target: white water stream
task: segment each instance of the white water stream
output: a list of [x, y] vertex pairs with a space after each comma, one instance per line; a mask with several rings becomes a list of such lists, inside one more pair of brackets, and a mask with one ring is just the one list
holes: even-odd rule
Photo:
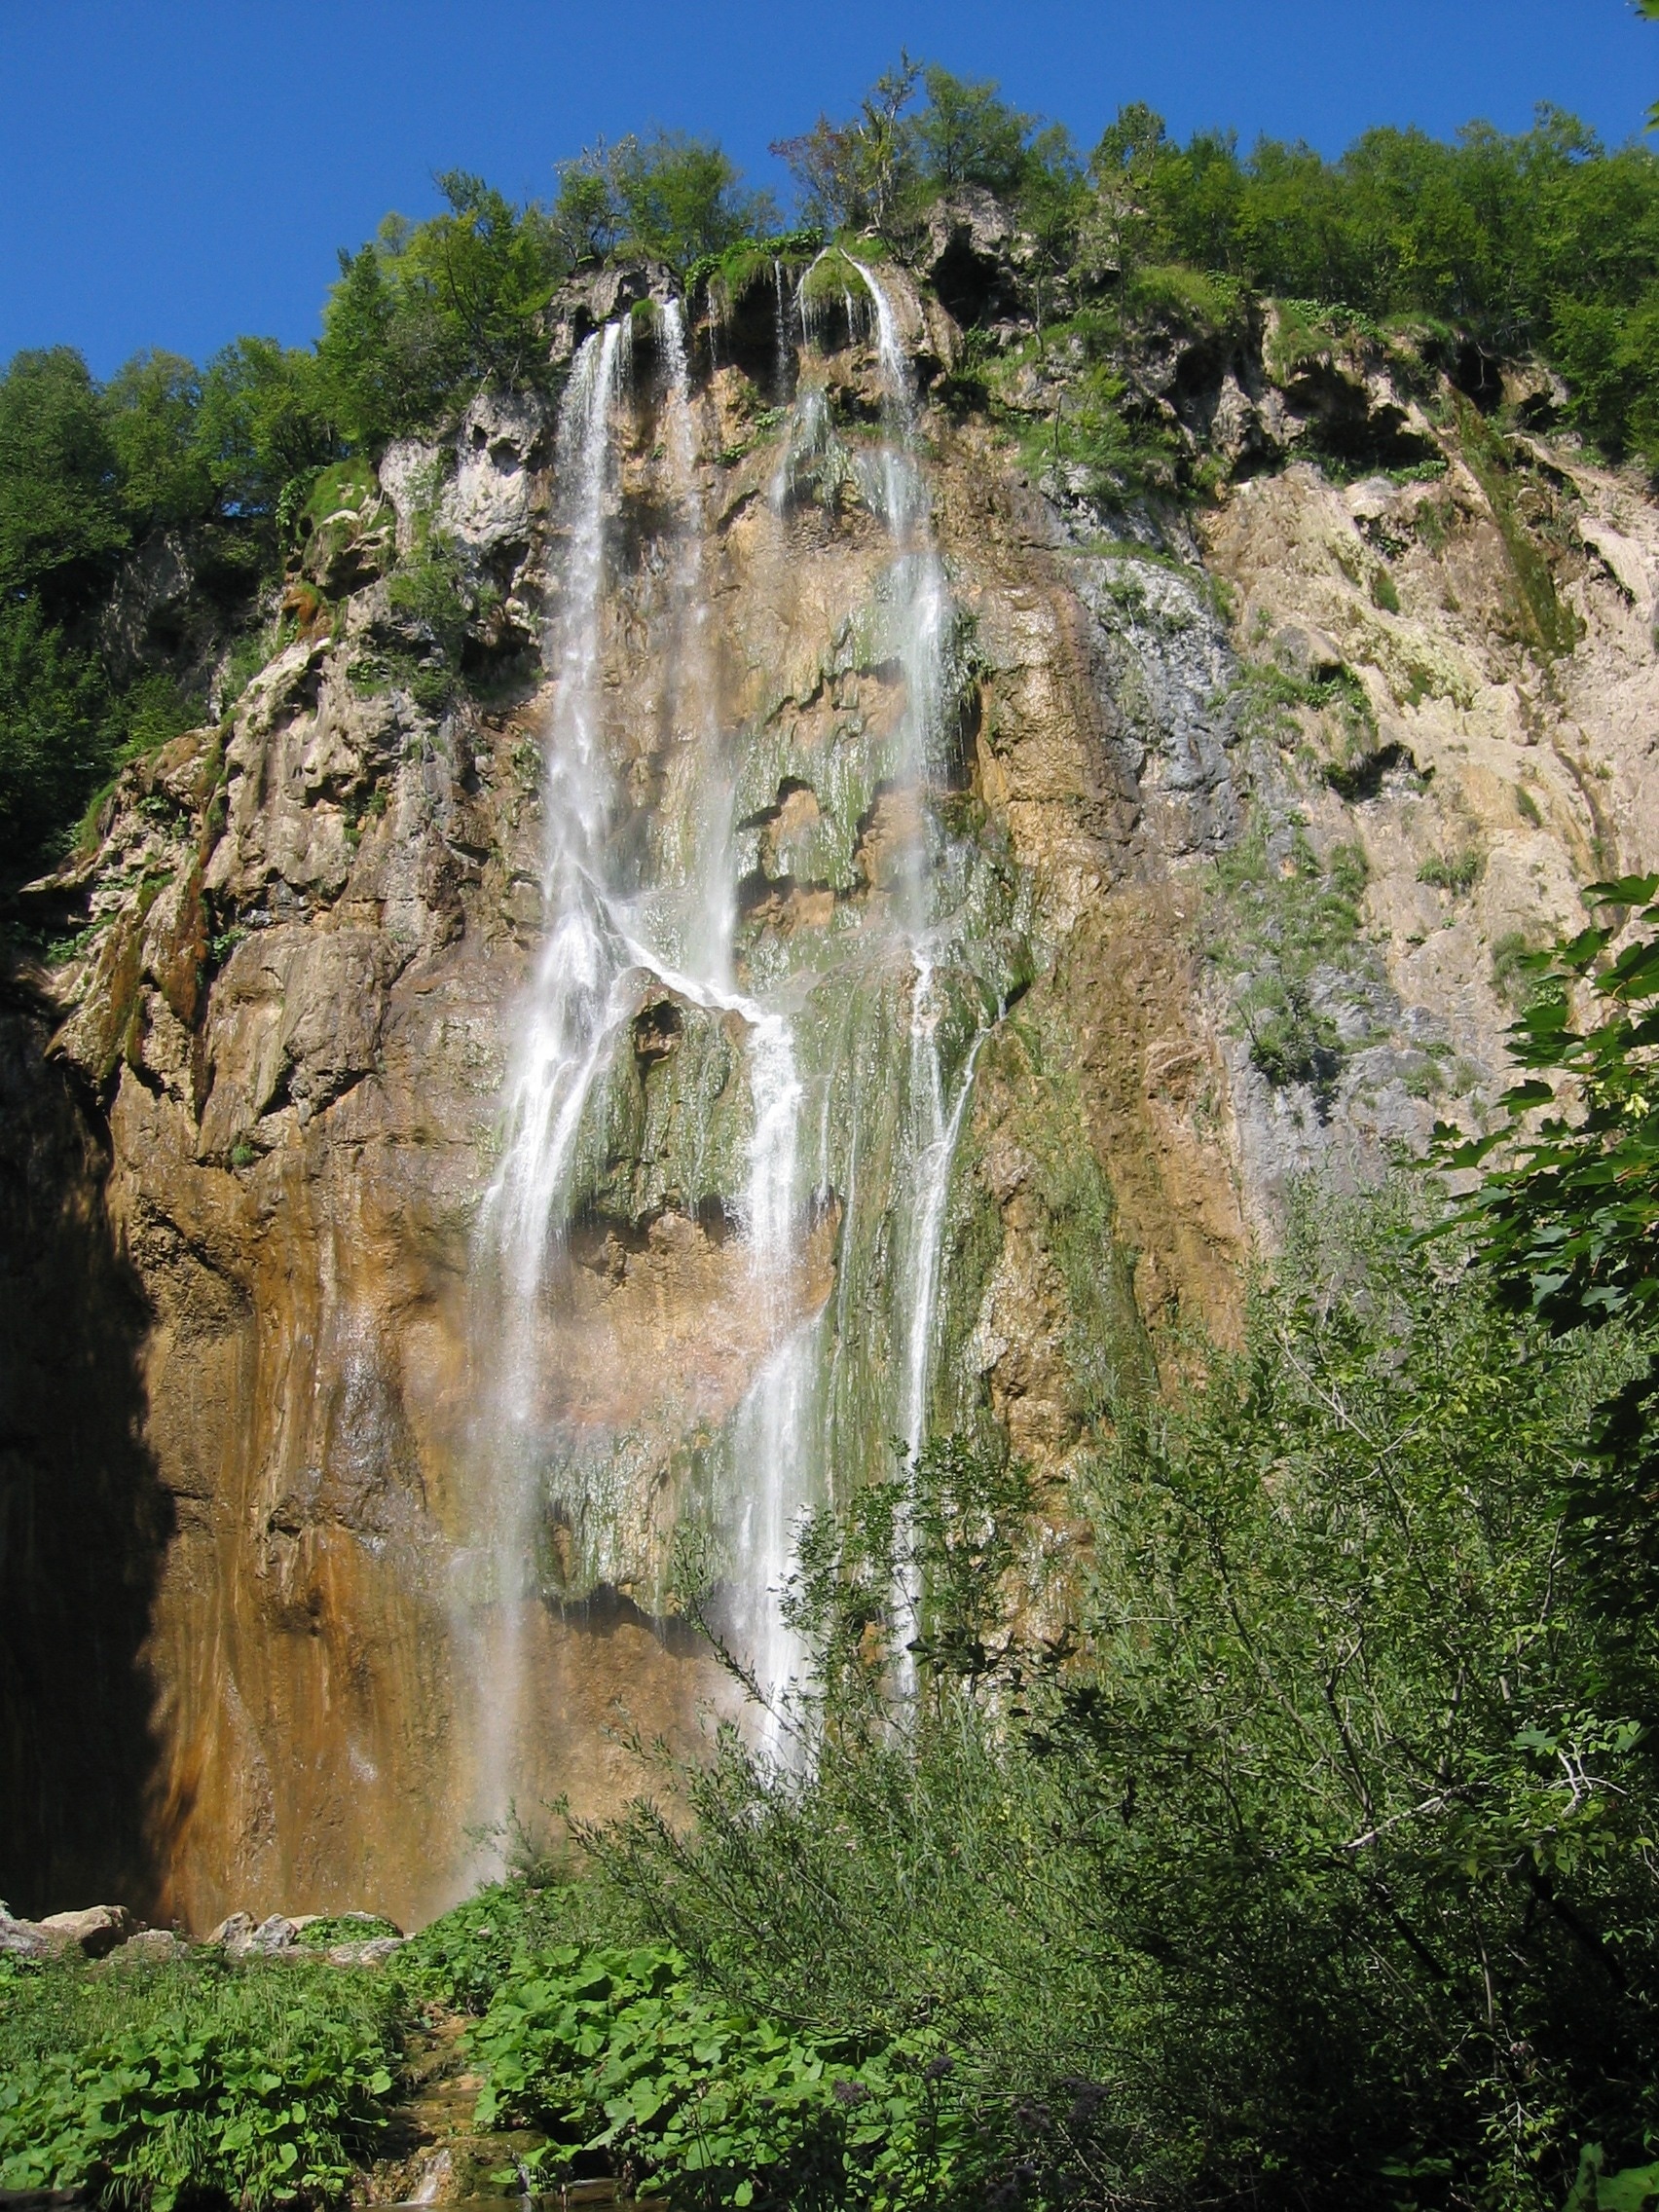
[[[747, 1172], [734, 1201], [761, 1353], [752, 1385], [729, 1420], [730, 1633], [773, 1706], [756, 1726], [763, 1748], [788, 1755], [780, 1704], [800, 1656], [778, 1604], [800, 1514], [833, 1482], [828, 1430], [838, 1364], [860, 1356], [844, 1272], [829, 1312], [804, 1311], [800, 1286], [814, 1208], [837, 1192], [844, 1224], [859, 1194], [860, 1080], [899, 1080], [899, 1067], [858, 1069], [847, 1082], [848, 1126], [831, 1112], [831, 1072], [801, 1073], [802, 987], [786, 979], [754, 993], [738, 985], [734, 801], [741, 763], [721, 723], [695, 407], [680, 307], [660, 310], [661, 442], [678, 517], [671, 552], [672, 743], [655, 872], [624, 881], [612, 852], [622, 804], [604, 719], [607, 619], [614, 588], [609, 523], [619, 501], [630, 368], [629, 324], [609, 323], [578, 351], [559, 416], [557, 501], [565, 553], [552, 628], [556, 683], [542, 776], [544, 940], [518, 1014], [502, 1102], [503, 1150], [479, 1215], [477, 1272], [496, 1286], [478, 1355], [484, 1375], [474, 1451], [479, 1485], [456, 1576], [454, 1621], [473, 1682], [474, 1822], [501, 1821], [540, 1716], [530, 1708], [527, 1643], [540, 1600], [535, 1561], [548, 1499], [548, 1323], [584, 1119], [648, 988], [737, 1026], [751, 1103]], [[949, 1009], [930, 907], [931, 792], [942, 778], [944, 643], [953, 612], [915, 454], [915, 398], [891, 303], [872, 272], [857, 268], [872, 305], [886, 425], [868, 490], [894, 548], [883, 590], [904, 683], [898, 800], [907, 810], [890, 910], [911, 979], [891, 1190], [876, 1197], [891, 1218], [886, 1433], [919, 1450], [930, 1419], [948, 1187], [979, 1046], [948, 1085], [941, 1034]], [[781, 511], [796, 447], [827, 432], [823, 391], [803, 382], [775, 499]]]
[[[918, 809], [919, 826], [907, 857], [908, 926], [914, 970], [909, 1035], [911, 1189], [894, 1194], [903, 1209], [904, 1342], [901, 1437], [912, 1459], [926, 1442], [932, 1399], [943, 1234], [951, 1174], [983, 1032], [977, 1036], [948, 1107], [940, 1037], [941, 1015], [926, 903], [927, 821]], [[869, 292], [875, 318], [877, 354], [890, 433], [881, 452], [885, 517], [898, 552], [899, 634], [907, 693], [907, 766], [920, 792], [942, 781], [943, 645], [951, 609], [947, 578], [933, 537], [925, 484], [915, 459], [915, 394], [891, 301], [870, 269], [853, 262]], [[902, 1623], [919, 1631], [923, 1595], [913, 1574], [904, 1569], [897, 1595]], [[900, 1675], [904, 1689], [913, 1688], [914, 1669], [905, 1665]]]

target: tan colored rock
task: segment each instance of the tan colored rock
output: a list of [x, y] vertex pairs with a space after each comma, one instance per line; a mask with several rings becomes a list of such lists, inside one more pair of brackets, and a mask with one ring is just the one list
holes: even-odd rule
[[[27, 1214], [27, 1242], [58, 1254], [8, 1324], [52, 1396], [105, 1408], [94, 1435], [46, 1434], [36, 1497], [68, 1468], [87, 1527], [115, 1526], [100, 1468], [144, 1504], [121, 1641], [96, 1654], [152, 1766], [121, 1797], [145, 1809], [153, 1894], [122, 1890], [240, 1950], [303, 1945], [307, 1913], [369, 1896], [418, 1922], [469, 1882], [464, 1576], [475, 1568], [480, 1398], [491, 1373], [475, 1270], [520, 995], [541, 943], [539, 751], [558, 671], [502, 708], [432, 714], [372, 666], [398, 619], [384, 578], [356, 589], [339, 624], [289, 645], [238, 702], [229, 735], [195, 731], [122, 783], [97, 858], [65, 873], [94, 939], [3, 1032], [8, 1189], [49, 1179], [64, 1199]], [[926, 421], [933, 525], [972, 633], [972, 671], [937, 797], [1017, 884], [1029, 940], [966, 1114], [943, 1267], [955, 1409], [1063, 1478], [1110, 1381], [1079, 1360], [1080, 1329], [1144, 1374], [1176, 1317], [1236, 1331], [1241, 1263], [1299, 1167], [1358, 1175], [1445, 1109], [1477, 1115], [1504, 1064], [1497, 946], [1570, 920], [1593, 873], [1659, 864], [1659, 664], [1638, 584], [1659, 575], [1659, 513], [1635, 483], [1564, 451], [1582, 520], [1550, 537], [1558, 602], [1583, 630], [1572, 652], [1542, 653], [1492, 501], [1454, 449], [1434, 482], [1336, 484], [1307, 460], [1231, 486], [1196, 528], [1055, 509], [1023, 480], [999, 430], [936, 410]], [[526, 1330], [530, 1418], [557, 1461], [523, 1588], [481, 1593], [513, 1614], [536, 1740], [512, 1746], [533, 1798], [603, 1814], [640, 1786], [629, 1732], [692, 1747], [721, 1680], [673, 1608], [669, 1553], [711, 1449], [790, 1328], [838, 1313], [849, 1192], [819, 1191], [774, 1311], [761, 1310], [742, 1238], [744, 1023], [642, 985], [586, 1197]], [[825, 961], [894, 915], [917, 802], [890, 772], [904, 685], [877, 619], [893, 548], [851, 463], [791, 493], [779, 436], [756, 431], [756, 388], [728, 363], [701, 396], [704, 501], [712, 694], [743, 786], [745, 959], [792, 940]], [[1286, 859], [1292, 815], [1318, 850], [1363, 845], [1376, 973], [1317, 981], [1350, 1054], [1332, 1109], [1266, 1084], [1204, 943], [1215, 861], [1266, 816]], [[631, 552], [604, 645], [604, 723], [637, 849], [660, 859], [694, 796], [655, 399], [622, 463], [616, 536]], [[393, 446], [379, 471], [404, 551], [438, 509], [476, 558], [508, 562], [530, 630], [551, 569], [545, 422], [480, 403], [463, 423], [453, 480], [433, 447]], [[1320, 414], [1441, 449], [1376, 362], [1344, 356], [1277, 385], [1243, 352], [1214, 377], [1207, 435], [1230, 464], [1310, 444]], [[1267, 728], [1249, 719], [1253, 658], [1320, 685], [1350, 670], [1371, 719], [1343, 684]], [[954, 343], [926, 290], [894, 281], [903, 344], [929, 373]], [[697, 1188], [677, 1144], [685, 1069], [709, 1070], [711, 1163]], [[839, 401], [868, 422], [882, 405], [874, 354], [861, 336], [823, 369]], [[566, 338], [652, 290], [647, 270], [561, 300]], [[1420, 871], [1469, 853], [1479, 869], [1456, 892]], [[974, 253], [1014, 247], [969, 226]], [[1145, 365], [1175, 389], [1175, 352]]]
[[1595, 554], [1639, 612], [1646, 613], [1651, 621], [1655, 603], [1656, 577], [1642, 545], [1595, 516], [1578, 518], [1578, 533], [1585, 545]]
[[237, 1957], [244, 1953], [257, 1926], [250, 1914], [239, 1910], [227, 1916], [215, 1926], [204, 1939], [207, 1946], [224, 1949], [228, 1956]]
[[75, 1950], [89, 1958], [100, 1958], [127, 1942], [138, 1925], [126, 1906], [100, 1905], [48, 1915], [37, 1925], [55, 1950]]
[[123, 1965], [166, 1965], [176, 1963], [189, 1955], [190, 1945], [186, 1939], [169, 1929], [148, 1928], [137, 1931], [121, 1948], [120, 1956]]

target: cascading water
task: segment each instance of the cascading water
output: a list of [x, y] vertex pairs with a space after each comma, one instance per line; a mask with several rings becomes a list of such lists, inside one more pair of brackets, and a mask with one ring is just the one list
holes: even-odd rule
[[[727, 1633], [769, 1700], [755, 1725], [762, 1749], [788, 1755], [787, 1688], [800, 1656], [778, 1601], [801, 1512], [879, 1466], [890, 1438], [918, 1450], [930, 1420], [949, 1190], [991, 991], [975, 983], [954, 915], [972, 869], [938, 828], [956, 618], [916, 457], [916, 405], [891, 302], [871, 271], [858, 267], [873, 312], [885, 427], [873, 454], [838, 440], [823, 387], [803, 367], [765, 524], [775, 589], [800, 552], [791, 516], [814, 473], [850, 471], [892, 550], [849, 622], [879, 629], [866, 665], [898, 667], [901, 691], [891, 725], [858, 739], [860, 762], [769, 734], [765, 717], [730, 730], [721, 710], [720, 532], [710, 524], [684, 323], [678, 302], [655, 311], [655, 444], [631, 445], [628, 324], [608, 324], [577, 352], [559, 418], [557, 500], [565, 556], [553, 619], [555, 688], [541, 790], [545, 937], [518, 1020], [502, 1103], [503, 1149], [478, 1221], [481, 1409], [472, 1452], [479, 1481], [456, 1572], [457, 1636], [474, 1683], [472, 1818], [498, 1822], [515, 1797], [540, 1724], [525, 1650], [548, 1605], [547, 1529], [564, 1528], [581, 1556], [558, 1589], [616, 1579], [669, 1596], [655, 1513], [704, 1520], [722, 1562]], [[611, 1204], [647, 1207], [623, 1233], [643, 1249], [662, 1209], [738, 1233], [725, 1291], [747, 1379], [729, 1398], [708, 1382], [672, 1487], [647, 1475], [636, 1426], [571, 1410], [564, 1366], [593, 1356], [572, 1228]], [[648, 618], [666, 645], [651, 781], [620, 773], [621, 749], [641, 750], [616, 719], [619, 640]], [[642, 1112], [672, 1160], [658, 1198], [614, 1199], [617, 1129]], [[630, 579], [614, 529], [630, 467], [663, 517]], [[812, 930], [747, 920], [743, 900], [771, 886], [819, 901]], [[652, 1006], [663, 1008], [660, 1049], [627, 1048]], [[645, 1405], [649, 1386], [635, 1375], [613, 1395]], [[864, 885], [863, 903], [812, 884]], [[619, 1368], [630, 1356], [617, 1337], [603, 1359]], [[849, 857], [871, 834], [873, 859]]]
[[[929, 1416], [942, 1236], [952, 1168], [983, 1032], [977, 1037], [962, 1071], [955, 1099], [947, 1108], [939, 1032], [941, 1013], [935, 994], [936, 963], [925, 902], [926, 816], [921, 811], [906, 872], [910, 947], [914, 968], [909, 1033], [909, 1074], [913, 1186], [900, 1196], [904, 1211], [904, 1355], [901, 1437], [912, 1458], [925, 1443]], [[868, 267], [853, 262], [872, 300], [879, 369], [890, 432], [882, 451], [883, 510], [899, 553], [897, 587], [900, 645], [908, 697], [909, 767], [921, 791], [941, 777], [943, 641], [950, 611], [948, 582], [930, 530], [926, 490], [914, 458], [915, 397], [891, 301]], [[922, 1593], [906, 1573], [899, 1597], [903, 1608], [918, 1628]]]
[[789, 401], [792, 381], [793, 351], [789, 340], [789, 319], [786, 308], [786, 285], [782, 263], [774, 258], [772, 265], [774, 300], [775, 400], [781, 406]]
[[610, 916], [604, 879], [604, 847], [614, 804], [612, 781], [600, 731], [598, 696], [606, 507], [615, 467], [611, 424], [626, 362], [625, 325], [611, 324], [586, 341], [577, 358], [557, 429], [560, 477], [567, 491], [567, 558], [559, 629], [558, 690], [549, 735], [541, 803], [546, 828], [543, 883], [547, 936], [507, 1085], [505, 1153], [483, 1208], [487, 1233], [507, 1263], [517, 1300], [532, 1299], [539, 1286], [550, 1235], [558, 1226], [556, 1202], [594, 1071], [614, 1020], [613, 990], [627, 960]]
[[[788, 1568], [792, 1527], [802, 1503], [793, 1478], [800, 1460], [802, 1330], [793, 1326], [788, 1292], [796, 1262], [798, 1126], [803, 1095], [788, 1016], [738, 993], [732, 984], [736, 889], [730, 844], [734, 787], [715, 703], [707, 632], [709, 613], [704, 569], [705, 530], [682, 309], [673, 301], [663, 312], [669, 424], [668, 447], [675, 488], [683, 517], [682, 685], [693, 705], [698, 796], [688, 811], [695, 826], [696, 865], [685, 941], [685, 976], [673, 978], [695, 1003], [740, 1016], [746, 1024], [753, 1123], [740, 1217], [767, 1348], [759, 1376], [735, 1419], [735, 1476], [742, 1503], [734, 1622], [757, 1679], [776, 1697], [786, 1684], [795, 1655], [777, 1604], [777, 1590]], [[761, 1728], [763, 1741], [776, 1748], [775, 1708], [768, 1707]], [[666, 971], [647, 953], [643, 957], [666, 979]]]
[[711, 991], [729, 993], [732, 987], [732, 945], [736, 915], [729, 849], [733, 787], [720, 730], [710, 637], [710, 608], [705, 571], [706, 527], [697, 471], [696, 436], [682, 307], [671, 301], [660, 312], [667, 379], [665, 439], [673, 488], [682, 518], [675, 585], [675, 666], [676, 722], [689, 792], [667, 815], [681, 826], [682, 866], [691, 890], [682, 931], [682, 960], [689, 974]]
[[483, 1202], [479, 1236], [495, 1284], [482, 1419], [472, 1457], [480, 1480], [455, 1579], [454, 1608], [472, 1688], [470, 1802], [475, 1825], [498, 1824], [507, 1813], [523, 1709], [523, 1634], [536, 1532], [536, 1309], [551, 1246], [563, 1225], [562, 1187], [592, 1084], [621, 1011], [617, 993], [628, 964], [603, 887], [604, 849], [615, 799], [598, 714], [606, 516], [615, 489], [612, 419], [627, 373], [627, 327], [613, 323], [587, 339], [576, 358], [558, 423], [557, 449], [566, 547], [563, 596], [557, 618], [557, 687], [543, 776], [545, 941], [509, 1067], [504, 1104], [505, 1140], [499, 1166]]

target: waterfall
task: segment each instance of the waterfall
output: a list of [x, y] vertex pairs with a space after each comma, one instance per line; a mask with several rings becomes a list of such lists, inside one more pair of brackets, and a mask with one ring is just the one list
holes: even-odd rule
[[683, 810], [689, 844], [690, 895], [683, 932], [684, 959], [689, 972], [711, 990], [729, 994], [732, 988], [732, 949], [737, 910], [729, 844], [734, 786], [720, 728], [709, 632], [710, 612], [705, 571], [706, 523], [698, 481], [695, 424], [681, 303], [672, 300], [660, 312], [668, 385], [665, 445], [682, 520], [676, 580], [676, 688], [680, 735], [687, 749], [693, 793]]
[[[926, 1441], [934, 1372], [944, 1220], [959, 1136], [984, 1032], [976, 1037], [948, 1108], [939, 1032], [941, 1012], [935, 995], [936, 963], [926, 907], [927, 816], [921, 805], [906, 870], [907, 920], [913, 968], [908, 1066], [912, 1186], [902, 1194], [904, 1324], [902, 1393], [895, 1409], [904, 1449], [912, 1460]], [[883, 447], [880, 486], [882, 512], [900, 558], [895, 578], [900, 645], [907, 689], [907, 766], [920, 793], [942, 775], [943, 640], [950, 608], [948, 582], [933, 537], [925, 485], [915, 460], [915, 395], [891, 301], [869, 268], [853, 260], [873, 303], [877, 357], [890, 434]], [[922, 1593], [907, 1572], [897, 1595], [900, 1612], [919, 1629]], [[913, 1687], [913, 1668], [901, 1668], [903, 1686]]]
[[791, 390], [793, 352], [789, 339], [784, 272], [781, 262], [774, 256], [772, 263], [774, 300], [775, 401], [780, 405], [787, 403]]
[[484, 1204], [487, 1232], [507, 1262], [518, 1300], [533, 1300], [539, 1286], [550, 1234], [558, 1227], [556, 1202], [592, 1079], [618, 1014], [614, 989], [626, 967], [605, 892], [603, 849], [614, 803], [611, 776], [597, 721], [606, 509], [614, 461], [610, 424], [628, 353], [622, 325], [611, 323], [583, 343], [557, 424], [557, 449], [568, 548], [559, 628], [558, 692], [548, 739], [541, 801], [545, 827], [542, 889], [548, 933], [506, 1086], [506, 1149]]
[[608, 508], [615, 497], [618, 458], [614, 422], [628, 375], [628, 325], [611, 323], [581, 346], [560, 413], [556, 444], [565, 560], [555, 625], [557, 685], [542, 772], [544, 944], [520, 1016], [503, 1097], [504, 1149], [480, 1212], [481, 1258], [494, 1269], [500, 1297], [483, 1360], [490, 1374], [475, 1453], [483, 1479], [461, 1563], [460, 1632], [473, 1677], [474, 1817], [486, 1824], [506, 1814], [526, 1729], [524, 1635], [544, 1496], [537, 1418], [547, 1346], [538, 1321], [549, 1258], [568, 1220], [571, 1178], [582, 1121], [646, 980], [700, 1010], [737, 1016], [745, 1027], [752, 1108], [749, 1170], [739, 1208], [753, 1289], [770, 1347], [735, 1424], [739, 1475], [745, 1493], [739, 1605], [762, 1680], [781, 1690], [794, 1655], [776, 1604], [796, 1514], [803, 1332], [794, 1327], [789, 1293], [795, 1253], [801, 1086], [790, 1021], [733, 987], [735, 895], [730, 840], [733, 784], [718, 710], [708, 628], [704, 520], [682, 308], [672, 302], [659, 314], [665, 379], [663, 443], [681, 518], [673, 575], [675, 725], [684, 759], [682, 817], [693, 832], [670, 862], [679, 897], [642, 896], [614, 880], [606, 850], [618, 800], [600, 717]]
[[566, 553], [556, 630], [557, 688], [542, 777], [544, 941], [529, 999], [521, 1010], [505, 1086], [502, 1156], [481, 1208], [477, 1242], [499, 1295], [482, 1358], [486, 1379], [473, 1455], [478, 1492], [457, 1571], [453, 1609], [471, 1682], [471, 1807], [474, 1825], [499, 1824], [509, 1809], [518, 1737], [524, 1724], [524, 1635], [538, 1510], [536, 1309], [551, 1244], [563, 1227], [563, 1187], [585, 1105], [611, 1037], [627, 1011], [622, 987], [629, 964], [604, 886], [604, 849], [614, 804], [612, 781], [598, 720], [607, 509], [614, 494], [615, 455], [612, 421], [627, 375], [627, 326], [612, 322], [584, 341], [559, 412], [556, 444]]
[[[479, 1212], [476, 1236], [474, 1488], [454, 1578], [456, 1641], [472, 1679], [473, 1821], [499, 1821], [535, 1765], [543, 1715], [531, 1693], [548, 1586], [542, 1557], [551, 1514], [585, 1546], [578, 1589], [620, 1568], [663, 1533], [653, 1514], [705, 1513], [723, 1567], [726, 1627], [767, 1702], [752, 1722], [758, 1749], [789, 1756], [788, 1693], [802, 1655], [780, 1607], [802, 1512], [880, 1466], [888, 1439], [919, 1451], [931, 1418], [949, 1188], [983, 1030], [960, 1052], [965, 924], [944, 909], [961, 873], [931, 802], [945, 774], [945, 710], [955, 614], [918, 461], [916, 402], [891, 303], [871, 271], [857, 267], [871, 303], [885, 431], [873, 455], [839, 441], [822, 384], [803, 375], [764, 515], [778, 565], [790, 562], [790, 508], [807, 475], [855, 476], [889, 543], [868, 602], [902, 676], [901, 706], [856, 802], [841, 793], [834, 749], [797, 756], [751, 720], [741, 743], [721, 705], [720, 530], [710, 523], [683, 310], [674, 301], [655, 310], [654, 382], [632, 393], [629, 319], [606, 325], [576, 353], [556, 424], [556, 516], [563, 556], [549, 632], [554, 690], [541, 773], [543, 937], [515, 1022], [501, 1102], [501, 1153]], [[635, 1361], [608, 1318], [608, 1291], [569, 1243], [572, 1219], [608, 1172], [616, 1101], [680, 1119], [681, 1164], [664, 1187], [669, 1209], [713, 1205], [708, 1279], [725, 1284], [714, 1335], [743, 1345], [742, 1385], [687, 1445], [678, 1491], [643, 1490], [642, 1447], [608, 1415], [567, 1410], [566, 1360]], [[740, 921], [739, 892], [756, 858], [757, 822], [779, 821], [789, 793], [808, 793], [806, 839], [766, 861], [785, 888], [822, 821], [882, 815], [879, 880], [866, 876], [864, 904], [834, 905], [819, 934]], [[661, 999], [729, 1072], [684, 1091], [627, 1049], [638, 1014]], [[644, 692], [655, 723], [647, 751], [610, 704], [645, 608], [668, 649]], [[737, 1092], [747, 1101], [742, 1143], [691, 1189], [683, 1161], [706, 1157]], [[611, 527], [628, 483], [645, 486], [655, 529], [640, 541]], [[608, 1386], [616, 1402], [650, 1408], [653, 1377], [617, 1371]], [[780, 387], [788, 372], [779, 269]], [[646, 1241], [632, 1214], [619, 1231]]]

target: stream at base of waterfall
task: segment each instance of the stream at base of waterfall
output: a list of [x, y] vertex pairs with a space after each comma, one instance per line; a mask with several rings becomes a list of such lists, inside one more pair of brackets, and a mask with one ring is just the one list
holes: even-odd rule
[[[806, 557], [790, 535], [836, 478], [883, 536], [865, 604], [847, 608], [839, 631], [897, 677], [896, 713], [807, 756], [753, 716], [734, 723], [723, 696], [719, 537], [706, 519], [711, 472], [682, 307], [658, 305], [643, 363], [626, 318], [593, 332], [574, 356], [557, 423], [555, 501], [560, 560], [548, 632], [553, 702], [542, 738], [543, 929], [529, 987], [510, 1010], [498, 1164], [480, 1208], [470, 1266], [475, 1377], [467, 1524], [452, 1564], [450, 1618], [470, 1705], [464, 1731], [475, 1830], [498, 1828], [519, 1796], [539, 1715], [529, 1649], [537, 1611], [604, 1586], [632, 1592], [648, 1616], [675, 1612], [678, 1577], [713, 1585], [721, 1634], [766, 1694], [744, 1725], [770, 1756], [790, 1757], [789, 1687], [802, 1657], [782, 1606], [799, 1519], [925, 1442], [938, 1381], [950, 1185], [981, 1044], [999, 1013], [998, 961], [976, 956], [1008, 883], [943, 823], [965, 682], [965, 629], [935, 541], [898, 307], [872, 272], [851, 263], [868, 303], [846, 303], [849, 341], [872, 346], [882, 419], [863, 439], [837, 431], [804, 295], [779, 308], [778, 376], [795, 383], [764, 525], [776, 563]], [[624, 1241], [663, 1212], [710, 1244], [709, 1386], [665, 1458], [646, 1410], [617, 1414], [650, 1378], [590, 1379], [639, 1354], [597, 1323], [578, 1278], [608, 1220]], [[645, 802], [622, 774], [607, 655], [618, 652], [628, 460], [645, 448], [658, 522], [651, 548], [670, 732], [658, 791]], [[856, 898], [838, 896], [827, 926], [782, 930], [744, 916], [762, 840], [830, 881], [821, 847], [839, 818], [843, 843], [880, 817]], [[629, 1147], [670, 1161], [660, 1189], [619, 1205], [615, 1183]], [[900, 1641], [921, 1594], [895, 1591]]]

